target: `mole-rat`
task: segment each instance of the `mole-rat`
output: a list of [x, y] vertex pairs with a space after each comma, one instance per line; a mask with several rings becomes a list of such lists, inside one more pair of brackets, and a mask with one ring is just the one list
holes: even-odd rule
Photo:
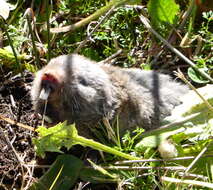
[[144, 71], [140, 69], [127, 69], [105, 64], [97, 63], [77, 54], [70, 55], [62, 55], [52, 59], [46, 66], [36, 73], [31, 90], [31, 96], [35, 111], [41, 114], [44, 114], [45, 101], [47, 100], [46, 110], [45, 114], [55, 123], [62, 121], [67, 120], [69, 124], [75, 123], [79, 134], [83, 136], [89, 137], [89, 128], [96, 126], [105, 118], [112, 122], [117, 118], [121, 136], [127, 130], [134, 130], [137, 126], [149, 130], [159, 127], [162, 119], [170, 114], [173, 108], [181, 103], [179, 97], [188, 92], [188, 88], [184, 85], [172, 80], [170, 76], [153, 71]]

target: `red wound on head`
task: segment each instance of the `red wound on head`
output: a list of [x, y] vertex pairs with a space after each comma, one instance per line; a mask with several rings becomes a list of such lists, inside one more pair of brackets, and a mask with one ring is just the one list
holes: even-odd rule
[[55, 78], [57, 77], [55, 77], [51, 74], [45, 73], [42, 77], [42, 81], [47, 81], [51, 83], [55, 83], [56, 84], [60, 82]]

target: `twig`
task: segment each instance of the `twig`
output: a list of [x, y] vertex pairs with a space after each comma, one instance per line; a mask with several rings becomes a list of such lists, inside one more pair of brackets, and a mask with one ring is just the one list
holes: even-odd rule
[[186, 176], [188, 172], [195, 164], [202, 156], [207, 150], [209, 146], [213, 144], [213, 141], [210, 141], [212, 142], [208, 142], [210, 143], [206, 145], [207, 146], [203, 148], [203, 149], [191, 163], [187, 168], [184, 173]]
[[208, 74], [196, 67], [196, 65], [189, 59], [178, 50], [175, 48], [166, 40], [152, 28], [146, 18], [142, 15], [139, 16], [139, 17], [141, 21], [150, 32], [151, 32], [159, 39], [173, 52], [182, 59], [193, 68], [197, 71], [204, 77], [210, 81], [212, 84], [213, 82], [213, 80]]
[[128, 0], [113, 0], [111, 1], [105, 6], [101, 8], [91, 15], [80, 21], [72, 25], [65, 26], [65, 27], [56, 28], [52, 28], [51, 27], [50, 32], [55, 33], [68, 32], [73, 31], [89, 23], [93, 20], [94, 20], [105, 13], [106, 12], [114, 6], [115, 7], [116, 7], [125, 3]]
[[12, 125], [18, 125], [16, 126], [21, 127], [27, 129], [31, 131], [34, 131], [34, 128], [30, 126], [17, 122], [9, 118], [7, 118], [3, 116], [0, 114], [0, 120], [3, 120], [7, 122]]
[[111, 56], [106, 58], [106, 59], [99, 62], [100, 63], [107, 63], [122, 53], [124, 52], [122, 51], [124, 50], [120, 49], [115, 53], [111, 55]]
[[178, 172], [177, 174], [182, 177], [182, 176], [194, 178], [199, 178], [207, 181], [208, 179], [209, 181], [209, 178], [205, 176], [191, 173], [187, 173], [186, 176], [184, 172]]
[[23, 181], [22, 182], [21, 189], [23, 189], [24, 181], [24, 169], [22, 163], [23, 161], [22, 160], [17, 153], [15, 149], [11, 143], [8, 137], [5, 133], [1, 127], [0, 126], [0, 131], [4, 137], [8, 145], [12, 150], [20, 166], [22, 174], [22, 179]]
[[[34, 175], [35, 163], [31, 164], [31, 166], [30, 168], [27, 164], [23, 163], [21, 164], [27, 169], [28, 173], [28, 174], [25, 178], [25, 179], [29, 178], [29, 180], [27, 180], [27, 182], [25, 186], [24, 190], [28, 190], [30, 186], [35, 179], [33, 176]], [[34, 154], [34, 160], [36, 160], [36, 154]]]
[[50, 7], [49, 2], [49, 0], [46, 0], [46, 18], [47, 30], [47, 34], [48, 48], [47, 58], [47, 62], [49, 62], [51, 57], [51, 51], [50, 36], [50, 27], [49, 16], [50, 12], [49, 5]]
[[23, 163], [23, 166], [28, 167], [42, 168], [45, 169], [45, 168], [49, 168], [52, 166], [50, 165], [41, 165], [27, 164]]
[[100, 21], [93, 29], [87, 36], [85, 40], [80, 43], [80, 44], [75, 51], [75, 53], [78, 53], [81, 48], [88, 42], [92, 35], [99, 27], [111, 14], [113, 11], [115, 7], [116, 6], [112, 6], [111, 8]]
[[29, 174], [27, 175], [29, 176], [24, 177], [26, 178], [24, 179], [29, 178], [29, 180], [27, 180], [27, 183], [24, 189], [27, 190], [28, 190], [31, 184], [33, 179], [34, 179], [33, 175], [34, 171], [34, 167], [30, 168], [25, 166], [24, 164], [23, 167], [24, 165], [27, 169]]
[[187, 184], [191, 186], [193, 186], [191, 185], [196, 186], [205, 187], [213, 189], [213, 183], [204, 182], [200, 181], [190, 180], [184, 180], [168, 177], [162, 176], [161, 179], [163, 181], [170, 182], [178, 184], [184, 184], [182, 185]]
[[137, 9], [143, 11], [144, 14], [146, 9], [145, 8], [147, 7], [140, 5], [124, 5], [124, 7], [128, 8], [132, 8]]
[[[104, 166], [101, 168], [108, 170], [106, 169], [111, 170], [151, 170], [149, 169], [156, 170], [167, 170], [176, 171], [180, 170], [183, 171], [187, 168], [186, 167], [180, 166], [173, 166], [159, 167], [143, 166]], [[88, 168], [94, 168], [92, 167], [85, 167]]]
[[[186, 157], [178, 157], [174, 158], [158, 159], [149, 159], [133, 160], [129, 160], [119, 161], [115, 162], [116, 165], [127, 164], [139, 163], [150, 162], [163, 162], [174, 161], [189, 160], [193, 159], [196, 157], [194, 156], [188, 156]], [[206, 156], [201, 156], [204, 157], [213, 157], [213, 155], [204, 155]]]
[[33, 47], [33, 49], [36, 61], [36, 65], [38, 68], [39, 64], [39, 57], [37, 49], [35, 44], [35, 40], [34, 33], [33, 33], [31, 21], [33, 20], [33, 10], [30, 8], [28, 8], [25, 13], [25, 17], [26, 15], [28, 25], [29, 31], [30, 34]]

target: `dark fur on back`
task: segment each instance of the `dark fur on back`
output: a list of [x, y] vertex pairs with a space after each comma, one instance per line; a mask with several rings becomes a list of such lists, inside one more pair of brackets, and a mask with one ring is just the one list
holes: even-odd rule
[[[87, 126], [91, 127], [95, 125], [105, 117], [112, 121], [118, 114], [120, 130], [122, 134], [126, 129], [134, 129], [137, 125], [146, 129], [150, 129], [158, 127], [160, 122], [164, 117], [169, 115], [174, 106], [180, 104], [179, 97], [188, 91], [186, 87], [172, 80], [169, 76], [152, 71], [144, 71], [137, 69], [123, 69], [103, 64], [96, 63], [81, 56], [76, 54], [70, 55], [62, 55], [51, 60], [50, 63], [38, 72], [33, 83], [31, 94], [34, 106], [36, 111], [43, 113], [44, 102], [38, 99], [41, 89], [41, 78], [44, 73], [47, 72], [58, 75], [63, 84], [62, 88], [56, 93], [49, 96], [46, 114], [56, 122], [67, 120], [71, 123], [75, 122], [77, 126]], [[85, 132], [79, 130], [79, 133], [85, 136]]]

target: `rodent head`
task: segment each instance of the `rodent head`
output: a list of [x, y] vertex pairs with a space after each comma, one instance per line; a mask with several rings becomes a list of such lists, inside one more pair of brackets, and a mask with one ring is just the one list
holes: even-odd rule
[[109, 75], [97, 64], [81, 56], [75, 54], [70, 56], [60, 56], [51, 60], [49, 64], [37, 73], [31, 92], [32, 98], [36, 112], [43, 113], [45, 100], [47, 100], [46, 115], [53, 119], [60, 121], [66, 120], [73, 121], [81, 121], [86, 122], [89, 120], [95, 120], [105, 116], [113, 117], [116, 101], [116, 95], [113, 84], [111, 83]]
[[[46, 66], [44, 68], [37, 72], [35, 77], [31, 91], [31, 96], [34, 108], [36, 112], [37, 113], [44, 114], [52, 119], [58, 120], [58, 110], [60, 110], [59, 106], [60, 102], [60, 98], [63, 90], [64, 84], [64, 79], [63, 74], [61, 69], [53, 69]], [[45, 102], [47, 102], [47, 109], [45, 109]]]

